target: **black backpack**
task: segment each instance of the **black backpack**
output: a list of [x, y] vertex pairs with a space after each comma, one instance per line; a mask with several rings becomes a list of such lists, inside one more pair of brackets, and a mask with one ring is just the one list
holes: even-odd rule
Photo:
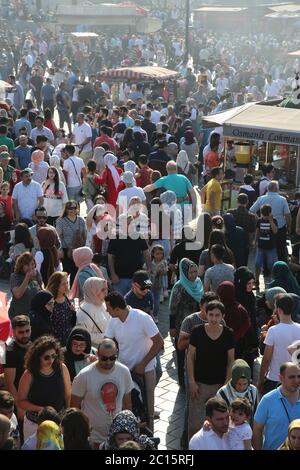
[[254, 187], [256, 194], [257, 198], [260, 197], [260, 183], [265, 180], [267, 180], [269, 179], [265, 176], [263, 176], [254, 186]]

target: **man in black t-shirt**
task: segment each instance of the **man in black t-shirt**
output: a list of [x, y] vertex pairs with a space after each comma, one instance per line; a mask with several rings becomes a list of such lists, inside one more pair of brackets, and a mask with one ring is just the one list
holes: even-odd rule
[[[17, 403], [19, 382], [24, 370], [24, 358], [30, 344], [31, 331], [30, 320], [28, 316], [24, 315], [18, 315], [12, 319], [13, 340], [6, 346], [6, 362], [3, 366], [4, 370], [4, 376], [7, 390], [13, 395], [15, 403]], [[21, 421], [23, 414], [22, 410], [18, 410], [18, 416]]]
[[130, 237], [123, 239], [118, 236], [116, 237], [118, 238], [110, 240], [108, 248], [108, 263], [114, 290], [115, 290], [124, 295], [131, 289], [131, 284], [134, 273], [142, 268], [144, 263], [146, 264], [148, 272], [150, 272], [151, 266], [151, 258], [148, 246], [145, 240], [141, 238], [135, 240], [130, 238]]
[[225, 307], [220, 301], [212, 301], [207, 304], [206, 311], [206, 317], [207, 323], [203, 325], [197, 326], [192, 330], [187, 357], [187, 366], [189, 393], [190, 394], [188, 423], [189, 439], [202, 427], [205, 417], [204, 412], [206, 400], [216, 395], [219, 388], [230, 380], [232, 366], [234, 359], [234, 338], [233, 331], [229, 328], [221, 324], [225, 314]]

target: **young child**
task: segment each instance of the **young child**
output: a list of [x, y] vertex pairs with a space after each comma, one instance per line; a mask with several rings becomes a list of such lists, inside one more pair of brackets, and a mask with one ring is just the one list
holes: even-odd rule
[[99, 192], [99, 185], [97, 185], [94, 181], [94, 177], [97, 176], [96, 171], [96, 162], [92, 160], [90, 160], [87, 164], [87, 176], [85, 180], [83, 185], [83, 189], [85, 196], [85, 200], [87, 208], [87, 211], [90, 211], [94, 205], [93, 201], [96, 196]]
[[9, 195], [10, 190], [10, 186], [9, 182], [6, 182], [6, 181], [1, 184], [0, 189], [0, 202], [6, 203], [5, 204], [5, 213], [8, 218], [9, 218], [10, 222], [12, 222], [14, 218], [14, 215], [12, 201], [12, 197], [13, 196]]
[[163, 246], [157, 244], [152, 247], [151, 252], [151, 259], [152, 257], [150, 277], [152, 282], [152, 290], [154, 301], [154, 321], [158, 324], [158, 318], [160, 302], [160, 299], [163, 292], [164, 284], [164, 278], [168, 271], [168, 265], [165, 259], [165, 255]]
[[259, 288], [259, 278], [262, 267], [266, 266], [271, 273], [273, 265], [277, 260], [276, 239], [276, 235], [278, 230], [277, 225], [277, 221], [273, 218], [271, 205], [266, 204], [261, 207], [261, 216], [257, 222], [256, 238], [257, 242], [256, 258], [255, 262], [256, 282], [256, 287]]
[[251, 406], [247, 398], [237, 398], [231, 403], [230, 412], [230, 423], [229, 428], [228, 435], [230, 450], [252, 450], [251, 442], [252, 436], [252, 431], [251, 427], [248, 422], [250, 418], [251, 412]]

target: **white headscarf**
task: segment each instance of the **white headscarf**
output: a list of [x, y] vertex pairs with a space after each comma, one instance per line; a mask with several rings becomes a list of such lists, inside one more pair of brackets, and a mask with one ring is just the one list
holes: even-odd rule
[[188, 174], [189, 168], [189, 161], [187, 153], [185, 150], [180, 150], [180, 152], [178, 154], [176, 161], [177, 166], [186, 174]]
[[99, 174], [104, 170], [105, 166], [104, 158], [105, 150], [104, 148], [100, 146], [101, 147], [96, 147], [94, 150], [93, 157], [92, 159], [96, 164], [97, 173]]
[[111, 172], [115, 187], [117, 189], [120, 182], [120, 176], [115, 166], [114, 165], [117, 161], [117, 157], [113, 154], [111, 153], [109, 153], [104, 156], [104, 162], [107, 167]]
[[124, 171], [130, 171], [134, 176], [135, 174], [137, 169], [137, 165], [136, 164], [133, 160], [131, 160], [127, 161], [124, 165]]

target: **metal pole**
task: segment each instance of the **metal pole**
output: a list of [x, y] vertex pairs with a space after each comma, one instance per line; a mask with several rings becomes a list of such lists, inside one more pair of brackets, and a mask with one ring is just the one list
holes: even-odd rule
[[189, 51], [190, 47], [189, 40], [189, 29], [190, 11], [190, 0], [186, 0], [186, 15], [185, 34], [185, 61], [188, 62], [189, 56]]

